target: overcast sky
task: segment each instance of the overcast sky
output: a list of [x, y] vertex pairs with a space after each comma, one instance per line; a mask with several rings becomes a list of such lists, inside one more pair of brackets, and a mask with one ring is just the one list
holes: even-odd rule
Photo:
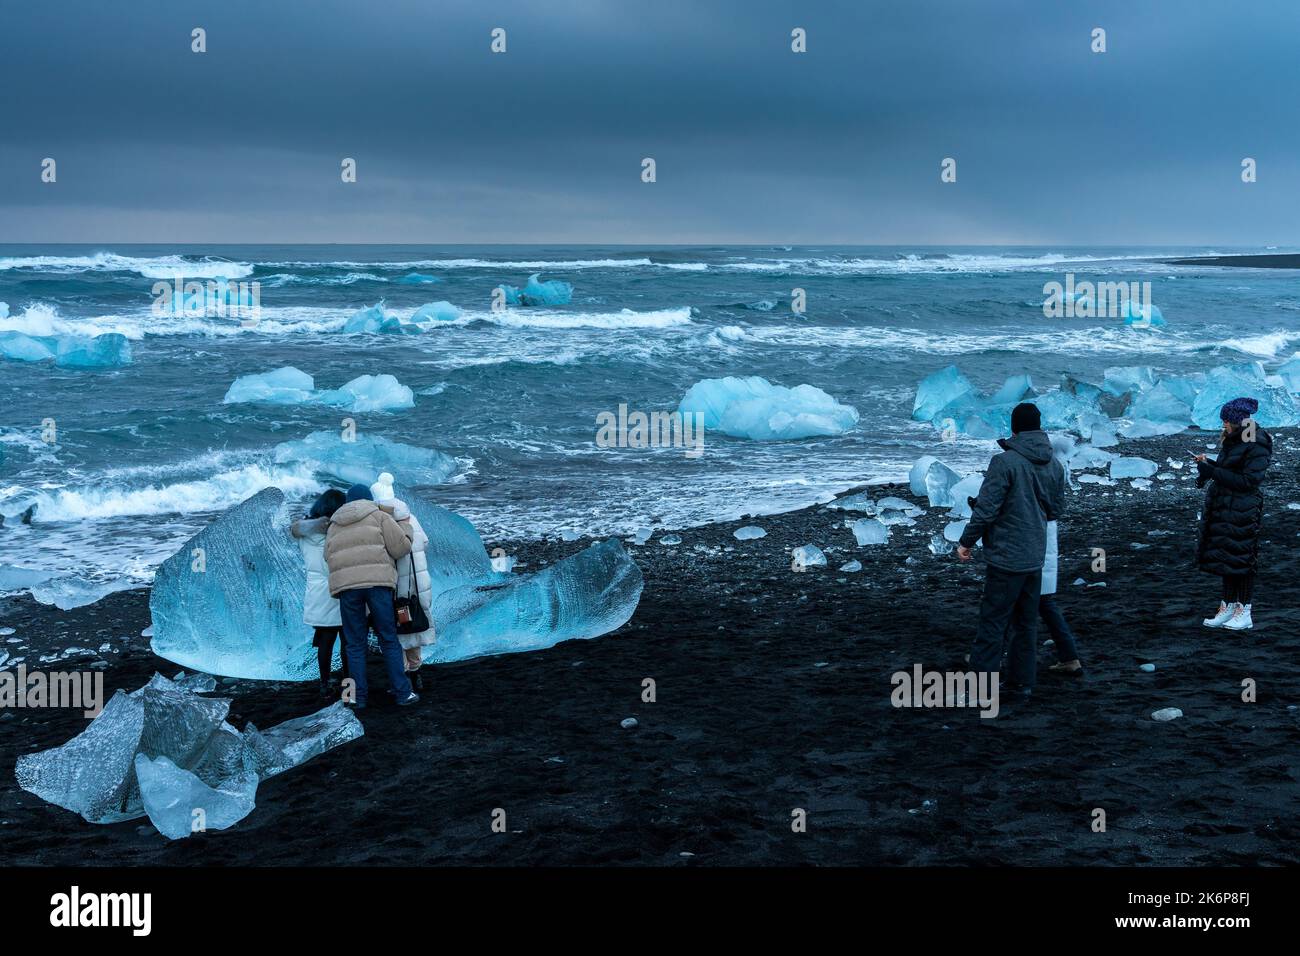
[[[1294, 245], [1300, 216], [1300, 4], [1294, 0], [615, 0], [129, 0], [5, 0], [0, 15], [0, 242], [580, 242], [1001, 243]], [[1241, 183], [1242, 158], [1257, 159], [1259, 182]], [[57, 159], [57, 184], [39, 181], [44, 157]], [[342, 158], [356, 158], [358, 182], [340, 182]], [[957, 159], [957, 183], [940, 183], [943, 158]], [[1092, 28], [1106, 29], [1107, 53], [1090, 52]], [[207, 29], [207, 53], [190, 52], [194, 27]], [[507, 31], [507, 53], [489, 51], [494, 27]], [[807, 53], [789, 48], [794, 27], [807, 29]], [[641, 182], [642, 158], [657, 162], [657, 183]]]

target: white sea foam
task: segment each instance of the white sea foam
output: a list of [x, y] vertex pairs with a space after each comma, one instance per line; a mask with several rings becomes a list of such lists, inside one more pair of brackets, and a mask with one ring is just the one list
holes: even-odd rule
[[205, 478], [135, 487], [98, 480], [74, 486], [26, 491], [3, 501], [5, 513], [18, 514], [32, 504], [37, 504], [36, 518], [42, 523], [84, 521], [130, 516], [203, 513], [220, 511], [239, 503], [266, 487], [275, 485], [291, 496], [319, 491], [320, 482], [314, 477], [310, 463], [301, 463], [284, 468], [251, 464], [216, 473]]
[[1231, 349], [1260, 358], [1275, 358], [1288, 349], [1289, 344], [1297, 337], [1295, 333], [1280, 330], [1260, 335], [1226, 339], [1218, 344], [1223, 347]]
[[0, 270], [24, 269], [49, 273], [68, 274], [87, 272], [134, 272], [146, 278], [159, 279], [173, 279], [177, 272], [187, 279], [225, 278], [232, 279], [246, 277], [253, 272], [254, 266], [247, 263], [208, 258], [197, 261], [188, 260], [180, 256], [141, 258], [102, 252], [89, 256], [45, 256], [0, 258]]

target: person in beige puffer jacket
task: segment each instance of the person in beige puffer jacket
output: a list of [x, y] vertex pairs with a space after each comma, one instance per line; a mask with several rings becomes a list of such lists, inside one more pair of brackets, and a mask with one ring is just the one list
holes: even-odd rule
[[405, 673], [403, 651], [397, 639], [393, 589], [397, 581], [396, 562], [411, 552], [411, 538], [393, 518], [376, 505], [367, 486], [358, 484], [348, 490], [346, 503], [333, 514], [326, 537], [325, 555], [329, 570], [329, 591], [339, 599], [345, 648], [348, 658], [350, 678], [355, 682], [355, 707], [362, 710], [367, 706], [368, 686], [365, 668], [368, 632], [372, 626], [378, 638], [390, 684], [399, 706], [419, 702]]

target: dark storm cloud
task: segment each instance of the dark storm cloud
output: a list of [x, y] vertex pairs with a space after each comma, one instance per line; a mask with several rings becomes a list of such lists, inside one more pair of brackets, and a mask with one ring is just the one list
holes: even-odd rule
[[[552, 0], [548, 2], [171, 2], [143, 0], [117, 4], [78, 0], [6, 9], [0, 39], [0, 241], [586, 241], [1294, 243], [1300, 132], [1293, 120], [1300, 7], [1288, 0], [1249, 4], [1201, 0], [1067, 4], [1051, 0], [851, 2]], [[57, 185], [40, 184], [38, 163], [47, 155], [59, 160]], [[1243, 186], [1238, 165], [1246, 155], [1259, 160], [1260, 182]], [[359, 183], [341, 184], [338, 163], [347, 155], [358, 160]], [[939, 162], [948, 155], [958, 159], [958, 184], [940, 184]], [[1088, 35], [1095, 25], [1107, 29], [1109, 52], [1091, 54]], [[490, 29], [508, 30], [508, 53], [489, 53]], [[807, 28], [809, 53], [790, 52], [790, 29]], [[190, 30], [206, 28], [209, 53], [190, 53]], [[657, 159], [658, 183], [639, 181], [643, 156]]]

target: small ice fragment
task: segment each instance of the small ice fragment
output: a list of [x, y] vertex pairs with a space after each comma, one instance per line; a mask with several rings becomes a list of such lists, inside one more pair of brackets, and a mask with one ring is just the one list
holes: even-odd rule
[[968, 523], [968, 519], [965, 519], [951, 522], [944, 526], [943, 537], [947, 540], [955, 543], [960, 541], [961, 536], [964, 532]]
[[752, 540], [765, 537], [767, 532], [759, 526], [746, 526], [740, 528], [733, 532], [733, 537], [738, 540]]
[[11, 635], [15, 633], [15, 629], [11, 627], [4, 627], [0, 629], [0, 636], [7, 636]]
[[561, 540], [567, 542], [577, 541], [581, 538], [581, 534], [579, 532], [571, 530], [564, 530], [561, 534]]
[[1116, 483], [1111, 479], [1104, 476], [1089, 473], [1078, 476], [1077, 482], [1085, 484], [1095, 484], [1105, 486], [1112, 486]]
[[1074, 580], [1072, 584], [1076, 586], [1079, 585], [1086, 585], [1086, 580], [1081, 577]]
[[828, 508], [839, 510], [849, 510], [869, 514], [875, 514], [877, 509], [875, 502], [871, 499], [867, 493], [863, 492], [839, 498], [827, 504]]
[[661, 545], [670, 546], [681, 544], [682, 538], [678, 535], [672, 533], [661, 538], [660, 541]]
[[1131, 486], [1136, 489], [1141, 490], [1147, 490], [1152, 486], [1152, 482], [1150, 480], [1143, 478], [1135, 478], [1131, 480]]
[[632, 729], [637, 727], [639, 723], [637, 719], [633, 717], [623, 719], [620, 723], [620, 727], [624, 729]]
[[632, 541], [637, 545], [644, 545], [653, 535], [653, 529], [646, 527], [642, 527], [637, 529], [634, 533]]
[[1144, 672], [1149, 673], [1154, 672], [1156, 668], [1155, 664], [1151, 663], [1142, 663], [1139, 669]]
[[924, 513], [924, 509], [907, 500], [897, 497], [887, 497], [877, 501], [877, 508], [881, 511], [892, 510], [901, 511], [909, 517], [917, 517]]
[[851, 560], [840, 567], [838, 571], [852, 573], [857, 572], [862, 570], [862, 566], [860, 562], [856, 560]]
[[1170, 721], [1182, 717], [1183, 713], [1181, 709], [1169, 707], [1171, 708], [1163, 708], [1152, 713], [1151, 718], [1157, 721]]
[[930, 551], [937, 556], [949, 554], [953, 551], [953, 544], [940, 534], [936, 534], [931, 537], [928, 547]]
[[[512, 571], [516, 563], [516, 558], [510, 555], [494, 553], [491, 560], [493, 571], [499, 573], [508, 573]], [[494, 548], [494, 552], [500, 550]]]
[[809, 544], [794, 549], [792, 553], [793, 559], [793, 566], [798, 569], [826, 566], [827, 562], [826, 556], [817, 546]]
[[886, 544], [889, 537], [889, 528], [879, 520], [872, 518], [863, 518], [852, 522], [847, 525], [854, 535], [856, 541], [859, 546]]

